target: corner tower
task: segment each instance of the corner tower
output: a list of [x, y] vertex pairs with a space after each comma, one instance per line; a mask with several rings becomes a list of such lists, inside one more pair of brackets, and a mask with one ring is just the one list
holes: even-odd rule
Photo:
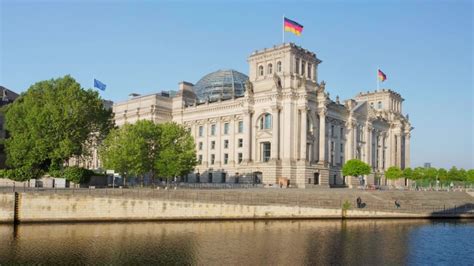
[[291, 82], [297, 79], [294, 78], [304, 79], [317, 85], [318, 79], [318, 66], [322, 61], [317, 58], [315, 53], [302, 48], [292, 43], [286, 43], [270, 48], [256, 51], [251, 54], [248, 59], [249, 67], [249, 79], [253, 84], [254, 86], [263, 90], [272, 88], [278, 78], [282, 88], [291, 87], [297, 87]]

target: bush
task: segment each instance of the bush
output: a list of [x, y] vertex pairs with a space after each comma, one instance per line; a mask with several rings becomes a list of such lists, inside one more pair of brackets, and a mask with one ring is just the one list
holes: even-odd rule
[[12, 180], [20, 182], [26, 181], [37, 178], [43, 174], [43, 172], [39, 169], [32, 168], [28, 167], [25, 167], [27, 166], [15, 169], [4, 169], [0, 170], [0, 174], [1, 176], [9, 179]]
[[71, 182], [73, 182], [77, 184], [82, 183], [88, 183], [90, 179], [94, 174], [94, 172], [88, 169], [83, 168], [75, 166], [71, 166], [73, 167], [69, 167], [65, 168], [63, 172], [62, 177]]

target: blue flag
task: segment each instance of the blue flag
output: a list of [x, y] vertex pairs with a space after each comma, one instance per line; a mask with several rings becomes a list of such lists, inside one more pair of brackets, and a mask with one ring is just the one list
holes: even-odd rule
[[105, 91], [106, 87], [106, 84], [102, 83], [102, 82], [96, 79], [94, 79], [94, 87], [95, 87], [103, 91]]

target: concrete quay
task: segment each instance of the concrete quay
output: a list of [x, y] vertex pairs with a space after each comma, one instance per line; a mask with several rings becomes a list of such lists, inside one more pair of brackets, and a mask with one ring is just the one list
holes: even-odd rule
[[[426, 192], [404, 191], [365, 191], [341, 189], [309, 189], [305, 190], [287, 189], [251, 189], [229, 190], [169, 190], [135, 189], [99, 189], [95, 190], [83, 189], [75, 190], [68, 189], [64, 190], [40, 190], [20, 192], [8, 192], [0, 193], [0, 222], [64, 222], [87, 221], [126, 221], [149, 220], [222, 220], [245, 219], [327, 219], [362, 218], [474, 218], [474, 198], [466, 192]], [[356, 208], [356, 197], [361, 197], [365, 208]], [[342, 206], [347, 201], [351, 206], [343, 211]], [[395, 199], [401, 203], [401, 207], [397, 209], [394, 203]]]

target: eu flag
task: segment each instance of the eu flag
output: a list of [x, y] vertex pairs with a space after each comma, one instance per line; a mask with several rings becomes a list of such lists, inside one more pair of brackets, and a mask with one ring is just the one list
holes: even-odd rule
[[95, 87], [103, 91], [105, 91], [106, 87], [106, 84], [102, 83], [102, 82], [96, 79], [94, 79], [94, 87]]

